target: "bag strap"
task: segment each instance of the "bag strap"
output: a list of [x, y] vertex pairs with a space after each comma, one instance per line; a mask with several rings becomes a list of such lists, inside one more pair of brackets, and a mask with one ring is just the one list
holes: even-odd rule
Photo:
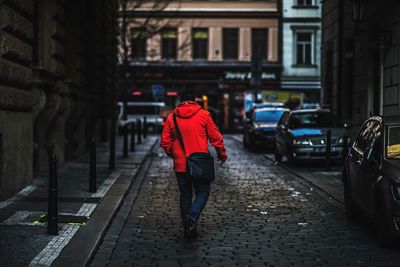
[[175, 124], [175, 128], [177, 135], [178, 139], [183, 150], [185, 154], [185, 157], [187, 157], [186, 154], [186, 152], [182, 136], [177, 123], [176, 115], [174, 112], [173, 116], [174, 124]]

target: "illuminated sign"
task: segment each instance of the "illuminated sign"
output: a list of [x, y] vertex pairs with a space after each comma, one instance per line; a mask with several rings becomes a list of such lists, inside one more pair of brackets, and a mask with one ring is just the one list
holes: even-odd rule
[[[224, 74], [224, 79], [227, 80], [238, 80], [243, 81], [250, 80], [252, 75], [251, 72], [230, 71], [225, 71]], [[276, 80], [277, 78], [275, 73], [262, 72], [261, 75], [261, 79], [264, 80]]]

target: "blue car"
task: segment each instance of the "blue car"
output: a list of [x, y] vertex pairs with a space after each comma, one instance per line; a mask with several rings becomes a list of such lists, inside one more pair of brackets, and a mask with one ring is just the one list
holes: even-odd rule
[[254, 149], [257, 144], [261, 144], [267, 147], [274, 147], [275, 141], [275, 137], [276, 127], [278, 122], [283, 114], [288, 111], [288, 109], [282, 108], [258, 108], [251, 111], [248, 118], [246, 118], [244, 127], [243, 136], [243, 144], [245, 148]]

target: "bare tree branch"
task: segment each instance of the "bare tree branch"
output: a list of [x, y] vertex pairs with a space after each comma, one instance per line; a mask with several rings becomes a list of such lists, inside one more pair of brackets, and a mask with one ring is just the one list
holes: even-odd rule
[[[119, 9], [120, 13], [119, 23], [120, 31], [119, 41], [120, 43], [119, 56], [120, 62], [127, 61], [131, 58], [132, 43], [135, 29], [141, 29], [146, 33], [146, 37], [150, 38], [162, 32], [166, 28], [176, 28], [180, 25], [180, 21], [164, 18], [158, 15], [169, 7], [173, 2], [178, 12], [179, 9], [179, 1], [167, 0], [120, 0], [120, 5]], [[146, 11], [143, 16], [137, 17], [132, 15], [137, 11]]]

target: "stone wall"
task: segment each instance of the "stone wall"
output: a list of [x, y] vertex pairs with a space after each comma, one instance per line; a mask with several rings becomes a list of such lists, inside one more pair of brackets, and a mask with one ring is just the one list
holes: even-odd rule
[[58, 0], [0, 0], [0, 159], [0, 199], [6, 199], [30, 183], [35, 176], [47, 170], [48, 150], [53, 150], [57, 156], [60, 166], [66, 160], [75, 158], [86, 151], [90, 137], [94, 136], [104, 143], [108, 138], [110, 116], [116, 92], [116, 23], [117, 1], [102, 0], [98, 1]]
[[328, 0], [323, 2], [323, 34], [322, 45], [323, 49], [322, 70], [323, 87], [322, 94], [322, 102], [336, 113], [344, 120], [351, 122], [356, 130], [370, 114], [398, 114], [400, 110], [399, 75], [400, 49], [400, 40], [399, 36], [400, 30], [400, 2], [392, 0], [383, 1], [367, 1], [365, 18], [357, 27], [353, 21], [351, 1]]

